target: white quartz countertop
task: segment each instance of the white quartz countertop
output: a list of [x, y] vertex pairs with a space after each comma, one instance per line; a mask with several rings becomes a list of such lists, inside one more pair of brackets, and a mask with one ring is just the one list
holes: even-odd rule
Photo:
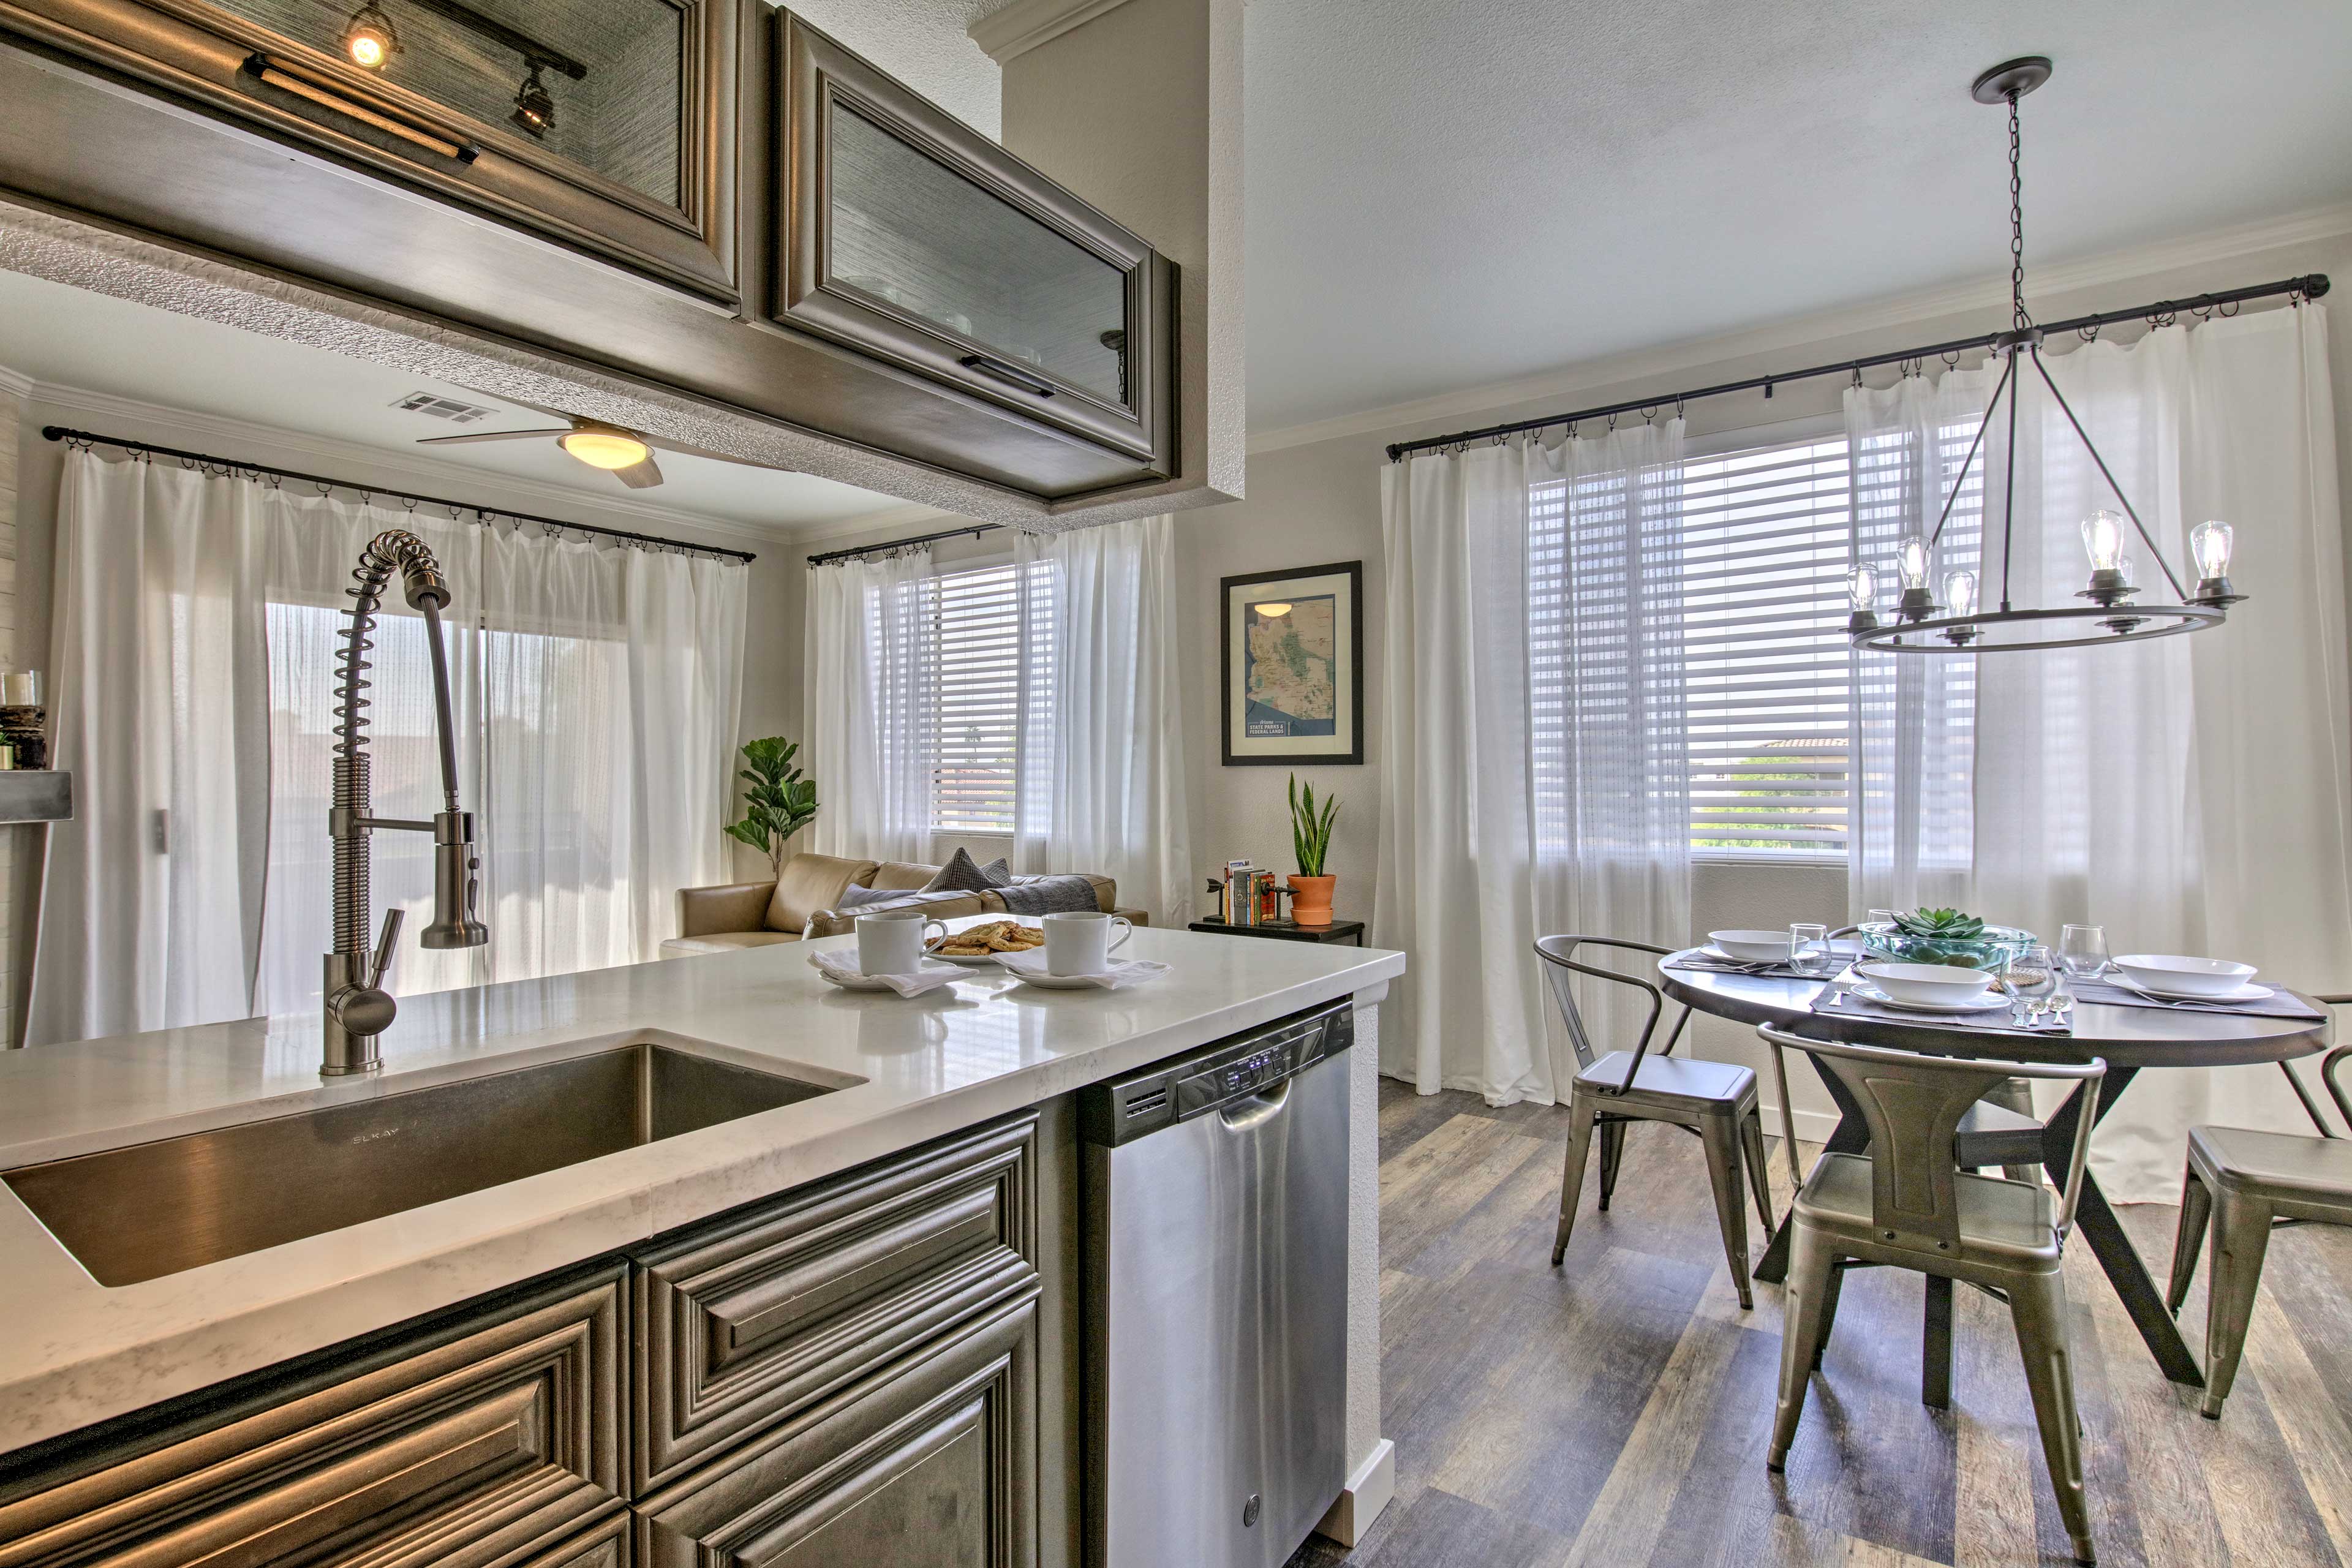
[[1400, 952], [1139, 928], [1121, 955], [1168, 961], [1173, 972], [1129, 991], [1036, 991], [992, 968], [918, 999], [838, 991], [807, 964], [811, 949], [855, 946], [846, 936], [409, 998], [383, 1039], [384, 1072], [367, 1079], [321, 1081], [316, 1014], [185, 1028], [0, 1054], [0, 1170], [576, 1056], [655, 1035], [839, 1089], [809, 1100], [529, 1178], [139, 1284], [109, 1289], [95, 1282], [11, 1192], [0, 1185], [0, 1453], [113, 1416], [600, 1255], [1341, 995], [1380, 991], [1405, 967]]

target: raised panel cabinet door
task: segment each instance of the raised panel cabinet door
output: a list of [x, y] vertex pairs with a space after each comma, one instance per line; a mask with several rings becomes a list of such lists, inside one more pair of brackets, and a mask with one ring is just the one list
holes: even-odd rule
[[538, 1552], [514, 1563], [511, 1568], [630, 1568], [633, 1562], [633, 1517], [625, 1507], [615, 1506], [593, 1526], [571, 1533]]
[[1036, 1113], [1029, 1111], [824, 1181], [637, 1252], [633, 1288], [639, 1348], [635, 1368], [635, 1494], [666, 1483], [748, 1431], [842, 1388], [969, 1316], [1036, 1293]]
[[[0, 0], [0, 25], [101, 64], [185, 103], [684, 289], [718, 306], [738, 300], [737, 184], [740, 47], [752, 0]], [[331, 210], [256, 216], [269, 222], [337, 224], [345, 216]], [[184, 166], [155, 176], [205, 179], [201, 141], [188, 143]], [[429, 273], [435, 258], [386, 257], [386, 264]], [[465, 257], [446, 257], [438, 265], [465, 268]]]
[[432, 1329], [415, 1351], [372, 1345], [352, 1358], [363, 1369], [342, 1376], [325, 1360], [282, 1391], [238, 1388], [226, 1396], [232, 1417], [208, 1426], [194, 1419], [147, 1447], [131, 1438], [116, 1453], [93, 1448], [61, 1465], [59, 1475], [20, 1477], [0, 1494], [0, 1568], [78, 1568], [86, 1564], [224, 1568], [281, 1563], [487, 1568], [618, 1510], [623, 1485], [620, 1356], [625, 1352], [622, 1266]]
[[969, 1321], [906, 1360], [735, 1449], [636, 1505], [638, 1568], [1034, 1568], [1036, 1561], [1034, 1375], [1035, 1294]]
[[1175, 268], [1144, 240], [803, 22], [785, 12], [774, 23], [773, 63], [781, 168], [769, 313], [773, 321], [836, 342], [1137, 459], [1142, 471], [1165, 476], [1174, 464]]

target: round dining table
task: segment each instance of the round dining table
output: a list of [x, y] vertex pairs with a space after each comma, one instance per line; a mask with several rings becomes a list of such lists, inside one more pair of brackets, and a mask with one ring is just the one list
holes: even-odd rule
[[[2104, 1078], [2074, 1089], [2042, 1128], [2040, 1157], [2053, 1184], [2062, 1185], [2084, 1092], [2095, 1086], [2095, 1124], [2107, 1116], [2140, 1071], [2284, 1062], [2323, 1050], [2328, 1032], [2326, 1007], [2296, 992], [2316, 1018], [2080, 1003], [2073, 1010], [2071, 1033], [1953, 1026], [1928, 1016], [1903, 1021], [1814, 1008], [1829, 980], [1676, 966], [1697, 956], [1687, 950], [1659, 960], [1662, 990], [1692, 1010], [1749, 1025], [1768, 1024], [1808, 1037], [1871, 1044], [1945, 1056], [2001, 1060], [2081, 1062], [2101, 1058], [2108, 1066]], [[2176, 1383], [2202, 1388], [2204, 1379], [2152, 1277], [2087, 1169], [2075, 1209], [2076, 1224], [2165, 1375]], [[1823, 1148], [1830, 1152], [1860, 1153], [1870, 1142], [1862, 1112], [1834, 1077], [1814, 1064], [1841, 1116]], [[1753, 1276], [1777, 1283], [1786, 1276], [1791, 1222], [1784, 1216]], [[1931, 1296], [1928, 1338], [1931, 1364], [1938, 1347], [1935, 1300]], [[1948, 1318], [1940, 1346], [1948, 1366]]]

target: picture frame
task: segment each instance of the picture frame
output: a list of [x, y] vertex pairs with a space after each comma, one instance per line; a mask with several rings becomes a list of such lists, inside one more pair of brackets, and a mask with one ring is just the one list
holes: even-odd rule
[[1222, 578], [1220, 706], [1223, 765], [1360, 765], [1364, 762], [1362, 563], [1360, 560]]

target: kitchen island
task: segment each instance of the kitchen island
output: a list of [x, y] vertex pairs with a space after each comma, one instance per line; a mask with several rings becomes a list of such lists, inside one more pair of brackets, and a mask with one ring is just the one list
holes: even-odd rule
[[[652, 1044], [720, 1064], [757, 1068], [807, 1085], [806, 1098], [559, 1168], [131, 1284], [101, 1285], [12, 1191], [0, 1194], [0, 1456], [71, 1447], [76, 1433], [518, 1287], [614, 1258], [705, 1221], [1037, 1108], [1065, 1107], [1087, 1085], [1343, 997], [1355, 1000], [1349, 1193], [1348, 1451], [1360, 1482], [1339, 1504], [1367, 1521], [1385, 1479], [1378, 1432], [1376, 1010], [1402, 955], [1138, 930], [1125, 955], [1165, 960], [1173, 973], [1122, 992], [1036, 992], [989, 969], [921, 998], [841, 993], [806, 963], [811, 947], [851, 945], [847, 937], [409, 998], [384, 1040], [385, 1071], [373, 1079], [320, 1081], [317, 1016], [251, 1020], [28, 1050], [0, 1057], [0, 1170], [22, 1167]], [[1040, 1561], [1065, 1561], [1048, 1528]]]

